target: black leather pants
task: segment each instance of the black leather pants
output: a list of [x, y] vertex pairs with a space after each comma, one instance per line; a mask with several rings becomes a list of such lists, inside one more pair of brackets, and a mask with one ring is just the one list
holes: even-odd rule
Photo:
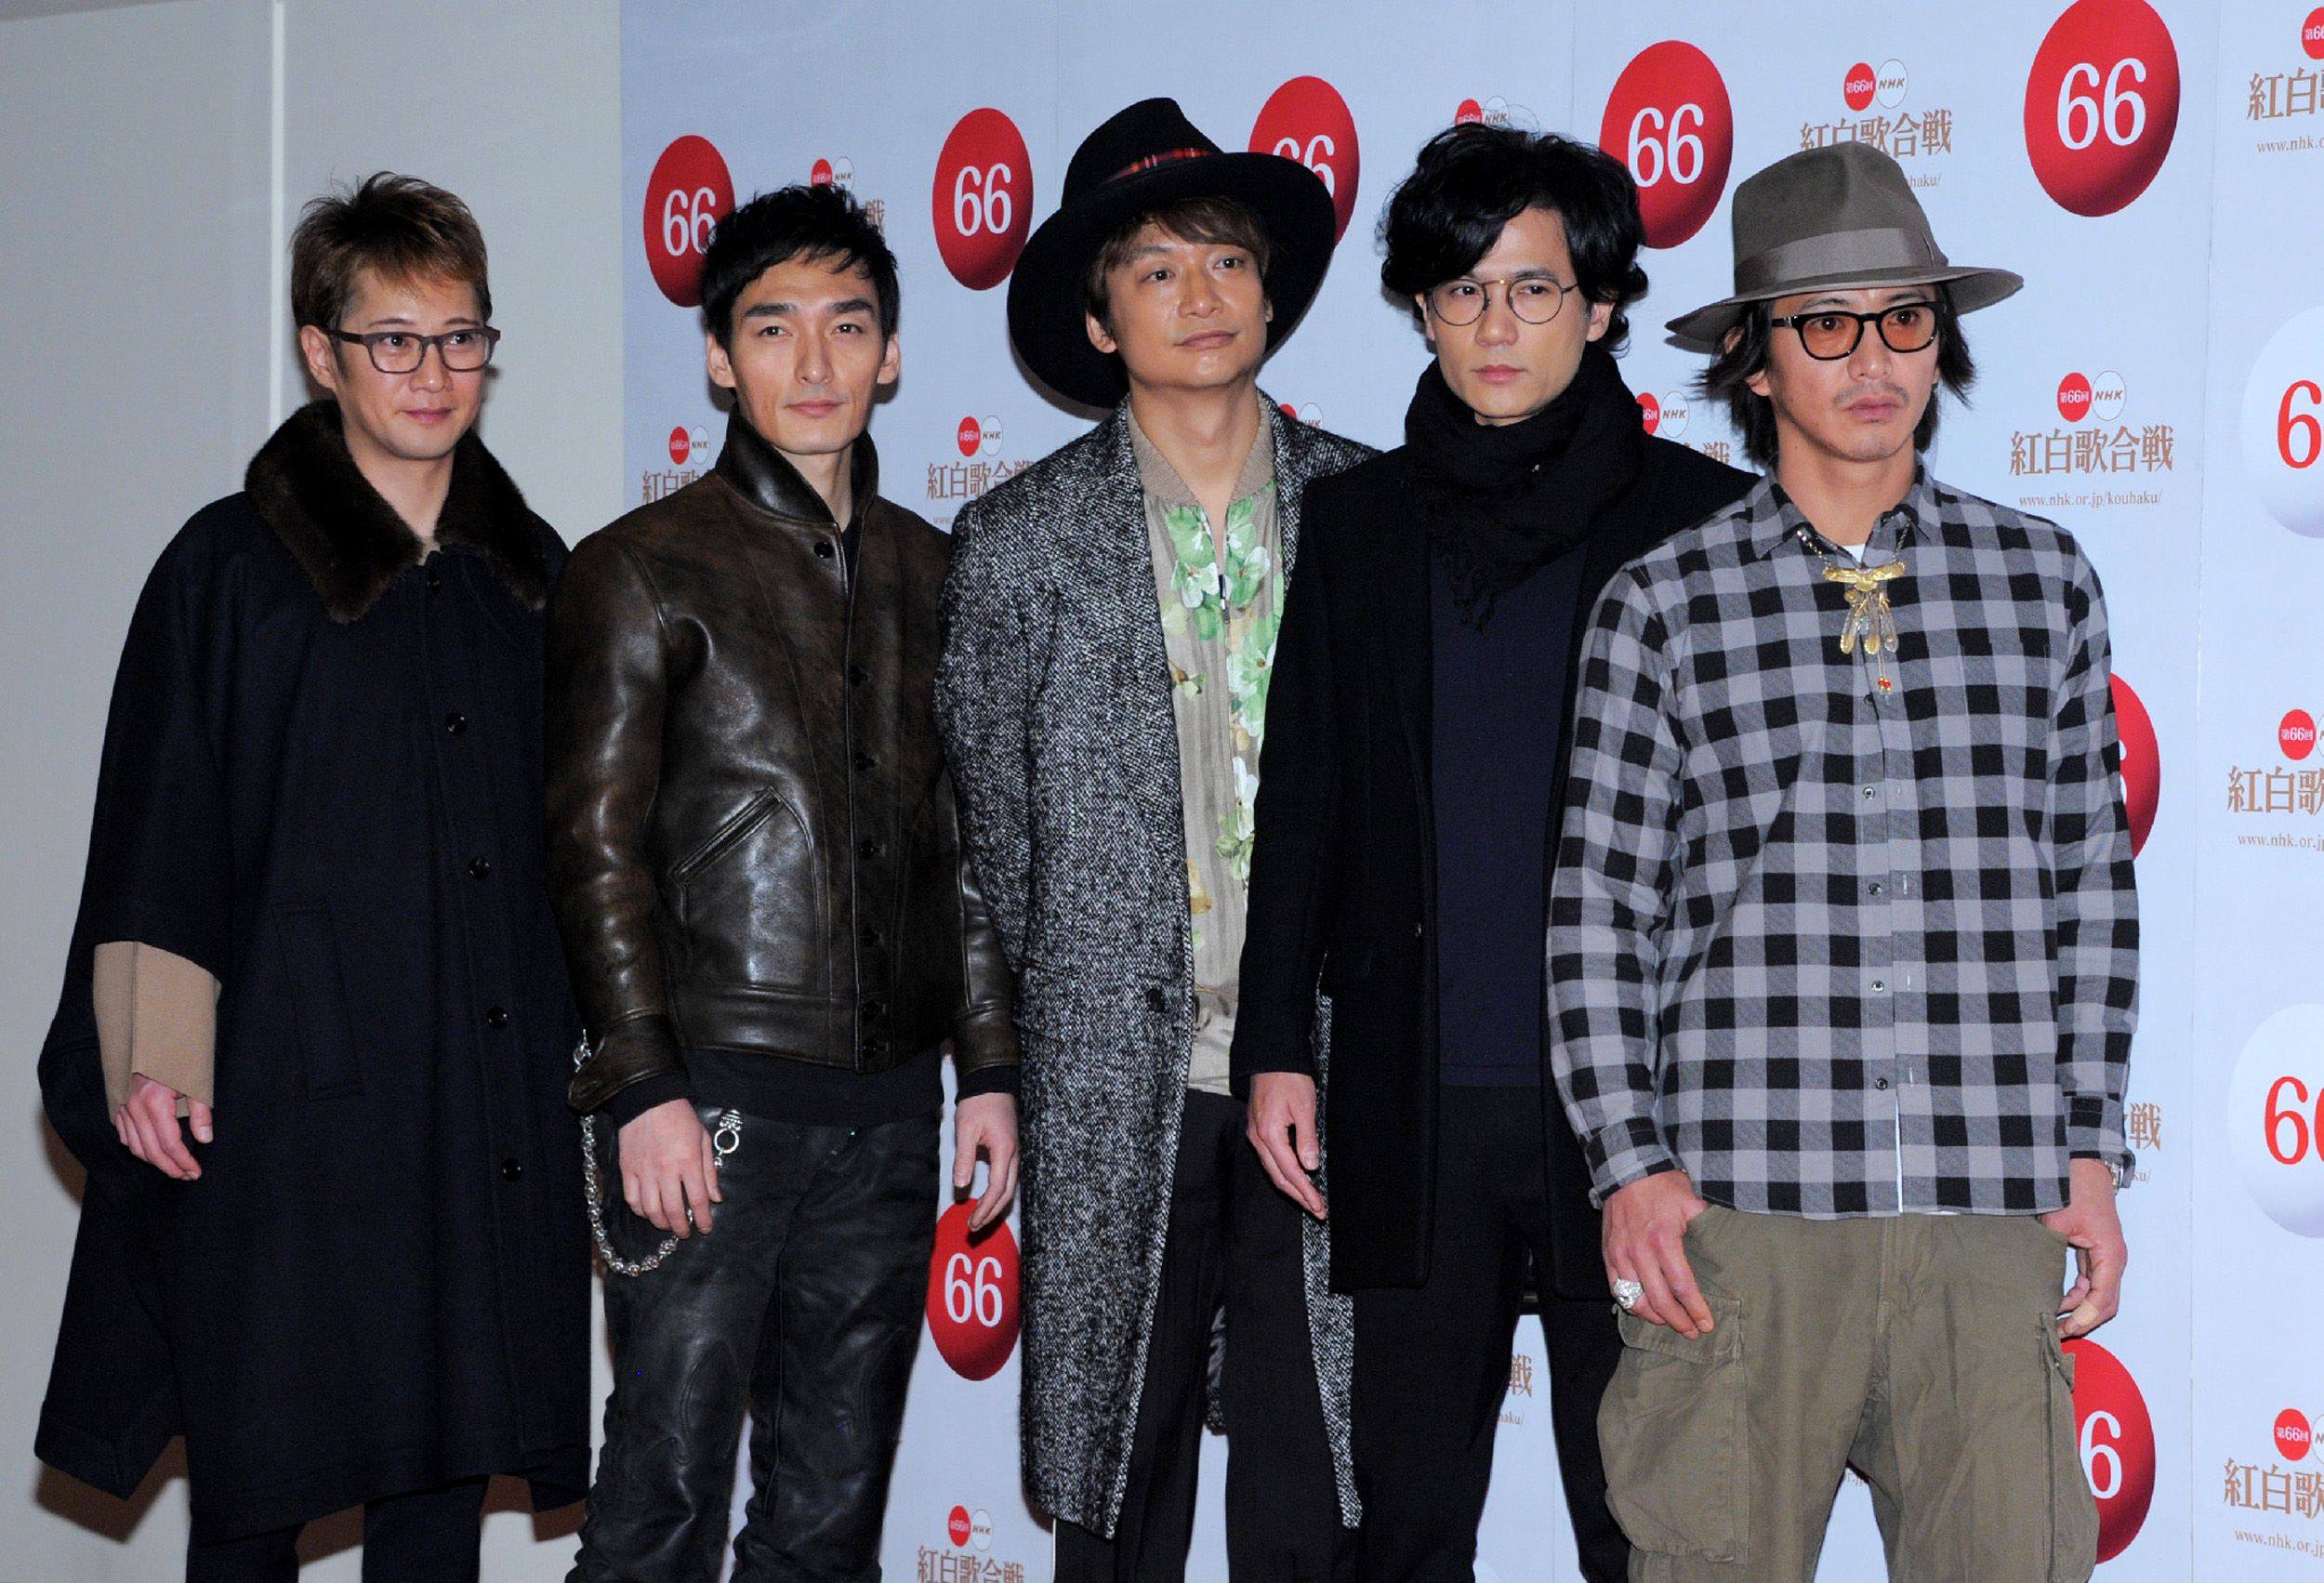
[[[572, 1583], [707, 1583], [719, 1574], [746, 1398], [751, 1405], [753, 1492], [735, 1547], [735, 1583], [785, 1579], [875, 1579], [888, 1484], [919, 1331], [938, 1198], [937, 1114], [858, 1130], [744, 1117], [738, 1145], [722, 1164], [712, 1233], [685, 1239], [659, 1268], [637, 1277], [608, 1275], [603, 1283], [615, 1381], [607, 1407], [605, 1439]], [[610, 1124], [599, 1127], [609, 1237], [626, 1260], [649, 1254], [665, 1236], [623, 1206]]]

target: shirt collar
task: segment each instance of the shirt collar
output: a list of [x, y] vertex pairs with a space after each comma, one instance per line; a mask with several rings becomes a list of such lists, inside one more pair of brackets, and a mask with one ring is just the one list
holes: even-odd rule
[[[1143, 491], [1166, 506], [1176, 505], [1200, 506], [1193, 492], [1144, 432], [1126, 403], [1123, 409]], [[1262, 396], [1261, 426], [1243, 462], [1232, 499], [1238, 502], [1260, 495], [1274, 479], [1274, 429]]]
[[[1796, 539], [1802, 528], [1829, 546], [1772, 474], [1763, 476], [1744, 499], [1743, 510], [1753, 552], [1763, 561], [1787, 541]], [[1938, 487], [1929, 475], [1924, 461], [1916, 459], [1913, 480], [1902, 500], [1876, 522], [1871, 542], [1903, 547], [1921, 534], [1933, 539], [1942, 538], [1943, 520]]]

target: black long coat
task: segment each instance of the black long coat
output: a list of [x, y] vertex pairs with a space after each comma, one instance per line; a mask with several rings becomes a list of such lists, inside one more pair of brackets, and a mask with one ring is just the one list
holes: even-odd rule
[[[1306, 1033], [1318, 987], [1333, 1005], [1331, 1061], [1323, 1130], [1328, 1143], [1332, 1285], [1340, 1290], [1422, 1285], [1426, 1279], [1437, 1145], [1436, 904], [1431, 770], [1433, 688], [1429, 547], [1417, 505], [1414, 462], [1401, 447], [1310, 487], [1301, 573], [1288, 596], [1271, 684], [1233, 1066], [1238, 1092], [1261, 1071], [1311, 1071]], [[1670, 442], [1648, 438], [1639, 477], [1591, 521], [1568, 669], [1573, 679], [1589, 612], [1610, 577], [1635, 556], [1742, 495], [1752, 478]], [[1589, 1172], [1550, 1082], [1545, 1080], [1554, 1288], [1568, 1298], [1604, 1297], [1597, 1213], [1588, 1201]], [[1563, 818], [1564, 746], [1548, 825], [1552, 848]]]
[[[112, 701], [83, 897], [59, 1008], [39, 1066], [47, 1114], [89, 1177], [66, 1308], [35, 1449], [45, 1461], [118, 1495], [131, 1490], [173, 1433], [186, 1434], [195, 1537], [212, 1540], [298, 1522], [367, 1499], [490, 1471], [529, 1475], [544, 1505], [576, 1499], [587, 1484], [589, 1281], [575, 1124], [562, 1102], [577, 1022], [543, 886], [540, 767], [543, 601], [564, 552], [474, 436], [463, 441], [431, 560], [352, 465], [328, 402], [293, 416], [253, 460], [245, 491], [198, 512], [165, 550], [136, 608]], [[139, 940], [192, 960], [218, 978], [215, 1143], [196, 1146], [202, 1178], [176, 1183], [127, 1154], [108, 1122], [90, 996], [93, 950], [109, 940]]]

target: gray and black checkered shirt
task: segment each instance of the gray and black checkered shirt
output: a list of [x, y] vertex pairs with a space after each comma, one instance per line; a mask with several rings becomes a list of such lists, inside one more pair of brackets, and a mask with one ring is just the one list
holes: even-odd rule
[[1740, 1209], [1821, 1218], [1940, 1210], [2029, 1214], [2066, 1203], [2069, 1156], [2091, 1155], [2128, 1169], [2122, 1104], [2136, 1003], [2137, 920], [2131, 842], [2119, 791], [2106, 621], [2097, 576], [2061, 528], [1948, 488], [1920, 473], [1903, 503], [1878, 521], [1862, 564], [1902, 559], [1908, 573], [1887, 586], [1900, 639], [1882, 692], [1872, 658], [1839, 653], [1846, 593], [1822, 568], [1855, 565], [1845, 550], [1802, 541], [1806, 521], [1772, 481], [1618, 574], [1593, 613], [1583, 653], [1568, 804], [1550, 905], [1549, 979], [1555, 1075], [1603, 1196], [1656, 1170], [1684, 1167], [1703, 1197]]

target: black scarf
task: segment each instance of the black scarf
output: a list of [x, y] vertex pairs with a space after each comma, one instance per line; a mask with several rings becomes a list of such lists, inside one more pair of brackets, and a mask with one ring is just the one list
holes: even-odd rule
[[1638, 407], [1609, 353], [1594, 342], [1586, 348], [1572, 383], [1542, 411], [1514, 425], [1486, 426], [1456, 396], [1433, 361], [1422, 375], [1406, 419], [1406, 441], [1420, 478], [1420, 509], [1438, 554], [1444, 557], [1463, 619], [1482, 628], [1498, 599], [1583, 540], [1600, 510], [1631, 485], [1643, 466], [1644, 436]]

